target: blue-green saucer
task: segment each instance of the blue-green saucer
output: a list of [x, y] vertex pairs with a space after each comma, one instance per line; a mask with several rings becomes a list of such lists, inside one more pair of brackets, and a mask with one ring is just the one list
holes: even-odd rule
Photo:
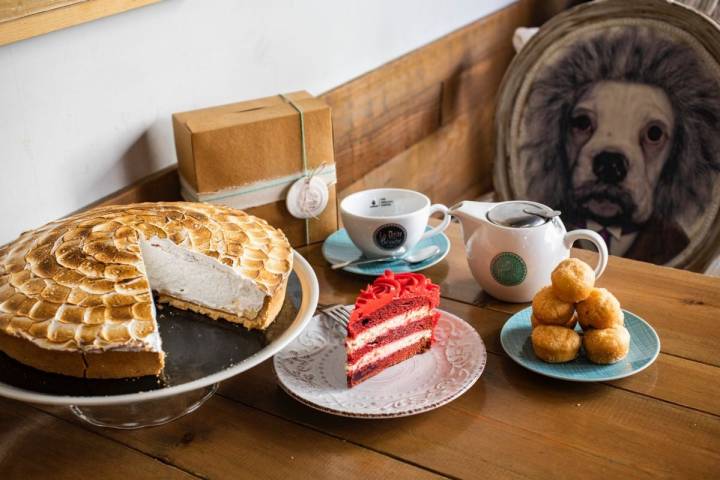
[[[450, 241], [443, 232], [419, 242], [412, 250], [417, 250], [434, 245], [439, 247], [440, 251], [434, 256], [420, 263], [410, 264], [399, 260], [346, 267], [342, 270], [362, 275], [375, 276], [381, 276], [386, 269], [398, 273], [417, 272], [433, 266], [445, 258], [450, 249]], [[323, 244], [322, 249], [323, 256], [329, 263], [333, 264], [355, 259], [361, 256], [361, 252], [353, 243], [344, 228], [330, 235]]]
[[[587, 359], [582, 351], [577, 359], [566, 363], [554, 364], [543, 362], [535, 356], [530, 339], [531, 329], [530, 317], [532, 309], [529, 307], [513, 315], [504, 325], [501, 332], [501, 343], [506, 353], [516, 362], [531, 371], [557, 379], [580, 382], [598, 382], [615, 380], [633, 375], [645, 369], [654, 362], [660, 351], [660, 342], [657, 333], [646, 321], [631, 312], [624, 310], [624, 321], [631, 337], [629, 353], [626, 358], [614, 364], [606, 365], [594, 364]], [[580, 326], [576, 326], [576, 331], [581, 332]]]

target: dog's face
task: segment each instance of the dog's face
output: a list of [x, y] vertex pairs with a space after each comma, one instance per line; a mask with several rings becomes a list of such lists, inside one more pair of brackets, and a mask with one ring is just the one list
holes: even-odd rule
[[652, 212], [655, 186], [671, 151], [675, 124], [673, 110], [667, 95], [662, 89], [650, 85], [609, 81], [596, 83], [578, 102], [571, 113], [567, 128], [565, 145], [571, 173], [572, 200], [579, 213], [606, 225], [626, 224], [630, 223], [641, 224], [649, 218]]

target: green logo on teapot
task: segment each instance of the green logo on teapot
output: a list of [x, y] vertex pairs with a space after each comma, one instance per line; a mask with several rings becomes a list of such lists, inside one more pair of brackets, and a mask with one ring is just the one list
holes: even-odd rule
[[492, 277], [500, 284], [506, 286], [516, 286], [523, 282], [527, 274], [527, 268], [523, 259], [517, 254], [510, 252], [502, 252], [494, 257], [490, 266]]

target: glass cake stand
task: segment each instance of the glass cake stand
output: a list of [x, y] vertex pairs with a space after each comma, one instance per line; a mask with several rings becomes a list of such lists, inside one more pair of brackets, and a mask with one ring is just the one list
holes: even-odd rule
[[120, 429], [134, 429], [146, 427], [163, 425], [190, 413], [196, 410], [211, 397], [215, 394], [220, 384], [215, 382], [214, 384], [195, 390], [165, 398], [125, 404], [81, 406], [71, 405], [70, 410], [74, 415], [86, 422], [96, 426]]
[[0, 396], [36, 404], [67, 406], [79, 419], [96, 426], [123, 429], [132, 429], [162, 425], [195, 411], [216, 392], [221, 382], [249, 369], [272, 357], [298, 336], [312, 318], [317, 305], [319, 289], [317, 279], [312, 269], [302, 256], [294, 251], [294, 267], [288, 282], [286, 297], [282, 309], [270, 327], [264, 331], [250, 331], [239, 325], [211, 320], [202, 315], [165, 306], [158, 306], [158, 322], [164, 350], [166, 354], [165, 367], [161, 377], [144, 377], [133, 379], [109, 380], [82, 379], [46, 373], [21, 364], [0, 353]]

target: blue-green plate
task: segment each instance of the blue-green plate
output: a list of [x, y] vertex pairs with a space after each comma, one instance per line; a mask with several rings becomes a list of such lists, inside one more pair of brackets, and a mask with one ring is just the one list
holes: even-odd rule
[[[643, 370], [654, 362], [660, 351], [660, 342], [657, 333], [646, 321], [631, 312], [624, 310], [624, 320], [631, 337], [629, 353], [626, 358], [614, 364], [606, 365], [600, 365], [590, 362], [581, 351], [577, 359], [567, 363], [553, 364], [541, 361], [534, 353], [530, 339], [531, 331], [530, 317], [532, 309], [529, 307], [511, 316], [501, 330], [501, 344], [508, 355], [516, 362], [531, 371], [557, 379], [580, 382], [597, 382], [614, 380], [630, 376]], [[575, 330], [582, 331], [578, 325]]]
[[[439, 253], [422, 262], [411, 265], [401, 261], [380, 262], [364, 265], [359, 265], [343, 268], [343, 270], [361, 275], [376, 276], [382, 275], [386, 269], [398, 273], [417, 272], [433, 266], [445, 258], [450, 249], [450, 242], [445, 233], [441, 233], [420, 241], [412, 250], [416, 250], [434, 245], [440, 248]], [[329, 263], [333, 264], [355, 259], [361, 256], [361, 251], [355, 246], [344, 228], [330, 235], [323, 244], [322, 249], [323, 256]], [[431, 229], [427, 226], [426, 230]]]

